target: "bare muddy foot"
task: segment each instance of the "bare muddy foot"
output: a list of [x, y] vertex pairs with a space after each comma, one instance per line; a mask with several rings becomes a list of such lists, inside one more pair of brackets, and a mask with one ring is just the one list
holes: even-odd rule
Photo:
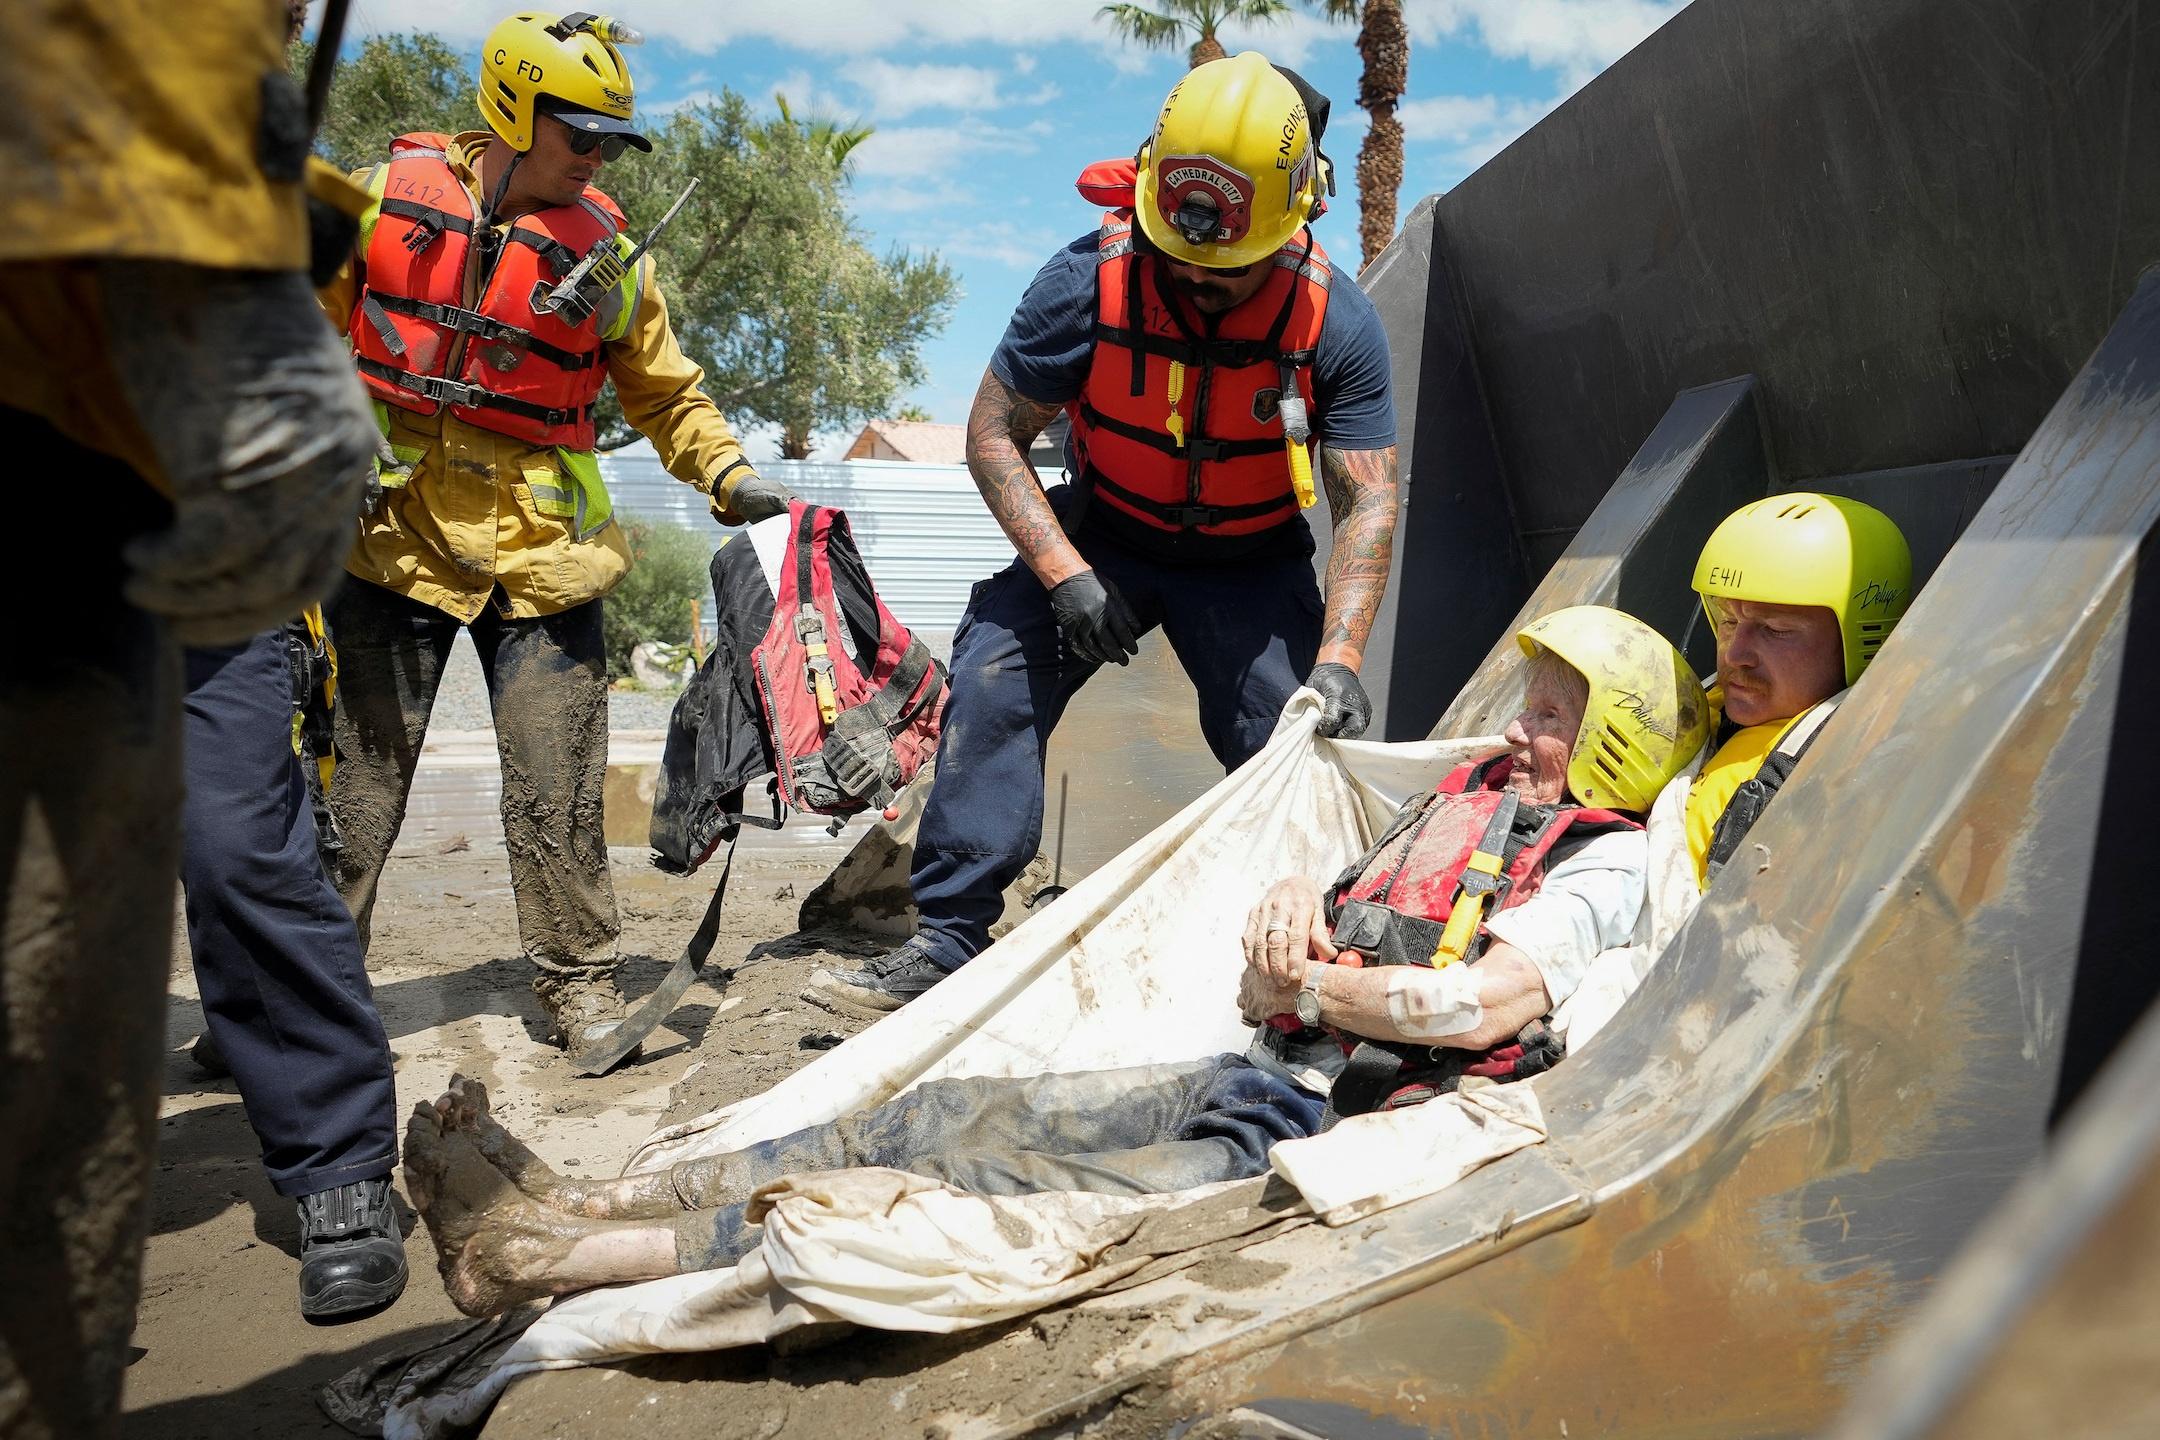
[[593, 1208], [592, 1186], [560, 1175], [492, 1117], [489, 1092], [483, 1081], [454, 1074], [445, 1093], [433, 1103], [443, 1133], [463, 1133], [476, 1151], [526, 1196], [556, 1209], [593, 1218], [608, 1218], [603, 1210]]
[[493, 1315], [525, 1300], [577, 1288], [559, 1272], [572, 1249], [591, 1224], [534, 1203], [480, 1153], [466, 1133], [446, 1129], [435, 1106], [417, 1105], [405, 1135], [404, 1170], [408, 1192], [426, 1223], [438, 1253], [438, 1266], [447, 1294], [460, 1311], [473, 1316]]

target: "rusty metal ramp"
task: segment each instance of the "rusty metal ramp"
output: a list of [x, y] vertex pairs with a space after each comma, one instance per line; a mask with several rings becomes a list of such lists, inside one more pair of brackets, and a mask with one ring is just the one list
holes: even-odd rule
[[[1026, 1434], [1273, 1436], [1803, 1435], [1829, 1423], [1886, 1338], [2043, 1147], [2077, 972], [2129, 960], [2116, 944], [2136, 892], [2093, 885], [2104, 796], [2126, 750], [2118, 709], [2127, 652], [2150, 653], [2133, 599], [2160, 502], [2160, 274], [2149, 274], [2104, 342], [1979, 508], [1851, 699], [1651, 975], [1593, 1047], [1537, 1082], [1552, 1137], [1428, 1198], [1334, 1231], [1307, 1222], [1225, 1236], [1130, 1289], [985, 1334], [936, 1340], [863, 1335], [794, 1355], [722, 1355], [633, 1366], [653, 1379], [732, 1382], [666, 1387], [650, 1436], [873, 1433]], [[1525, 611], [1629, 588], [1627, 558], [1678, 527], [1706, 534], [1728, 496], [1713, 460], [1746, 411], [1746, 384], [1679, 400], [1667, 423], [1711, 437], [1690, 447], [1659, 428]], [[525, 1434], [608, 1377], [548, 1377], [546, 1409], [527, 1416], [518, 1386], [505, 1397], [489, 1433]], [[1506, 703], [1498, 665], [1489, 662], [1450, 713]]]

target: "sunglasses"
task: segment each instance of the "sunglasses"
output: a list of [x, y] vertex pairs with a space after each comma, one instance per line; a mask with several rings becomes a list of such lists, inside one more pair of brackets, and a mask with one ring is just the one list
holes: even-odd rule
[[573, 154], [583, 156], [598, 150], [603, 161], [611, 163], [620, 159], [629, 145], [627, 138], [619, 134], [602, 134], [578, 129], [565, 125], [569, 131], [568, 146]]

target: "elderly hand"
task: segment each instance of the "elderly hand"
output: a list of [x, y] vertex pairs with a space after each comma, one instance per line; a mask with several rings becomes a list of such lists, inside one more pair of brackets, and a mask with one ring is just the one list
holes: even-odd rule
[[1294, 1013], [1295, 999], [1302, 982], [1286, 985], [1278, 982], [1261, 970], [1249, 967], [1242, 971], [1237, 1000], [1241, 1015], [1247, 1023], [1257, 1025], [1274, 1016]]
[[1259, 974], [1270, 986], [1287, 989], [1292, 997], [1303, 982], [1311, 959], [1332, 960], [1338, 951], [1329, 938], [1323, 898], [1317, 883], [1296, 875], [1277, 882], [1250, 913], [1241, 942], [1249, 971]]

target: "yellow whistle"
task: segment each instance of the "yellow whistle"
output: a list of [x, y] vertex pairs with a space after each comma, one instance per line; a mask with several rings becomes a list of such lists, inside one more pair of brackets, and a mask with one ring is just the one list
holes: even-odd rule
[[1178, 409], [1183, 396], [1185, 376], [1185, 365], [1181, 362], [1172, 361], [1170, 365], [1168, 378], [1167, 393], [1170, 411], [1165, 423], [1176, 447], [1182, 449], [1186, 441], [1184, 419]]
[[1301, 509], [1310, 509], [1316, 502], [1316, 498], [1309, 451], [1306, 445], [1297, 439], [1287, 439], [1286, 445], [1294, 492]]

